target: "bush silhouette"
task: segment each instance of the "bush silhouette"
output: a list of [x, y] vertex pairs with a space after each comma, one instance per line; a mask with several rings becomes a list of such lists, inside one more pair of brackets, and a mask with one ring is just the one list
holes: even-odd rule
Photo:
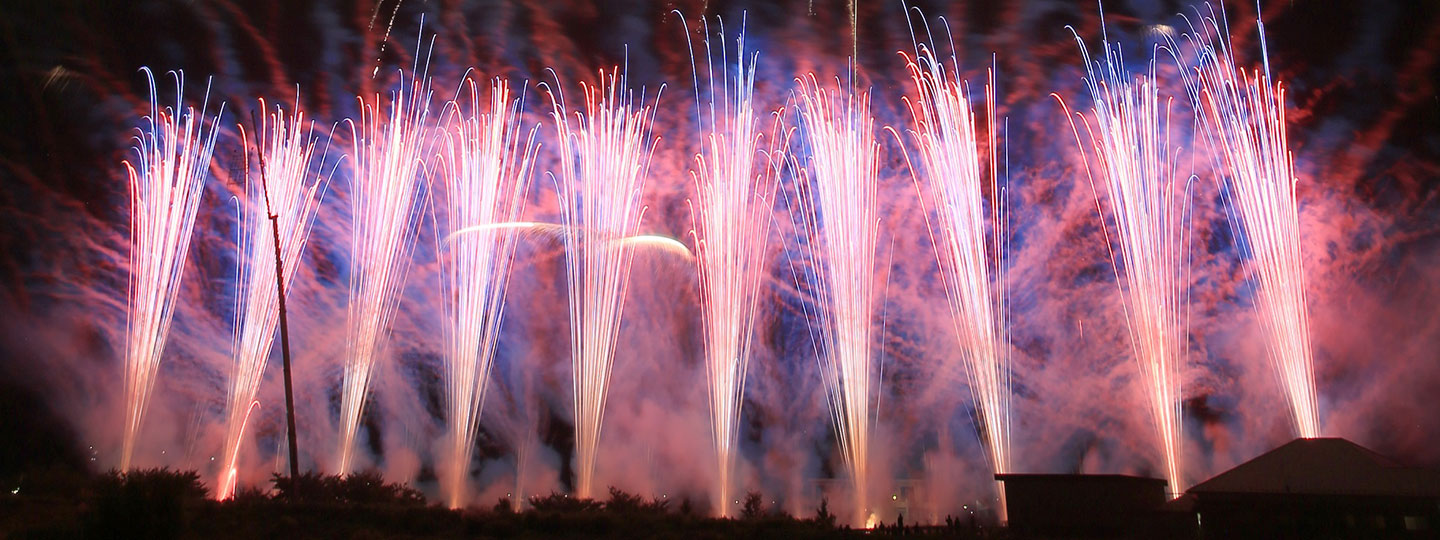
[[614, 487], [609, 487], [610, 499], [605, 503], [604, 508], [607, 512], [618, 514], [664, 514], [668, 511], [669, 500], [655, 499], [648, 502], [638, 495], [631, 494]]
[[644, 504], [643, 498], [638, 495], [630, 494], [612, 486], [609, 489], [610, 498], [605, 504], [605, 510], [617, 513], [632, 513], [638, 511], [640, 507]]
[[281, 475], [277, 473], [272, 476], [272, 483], [275, 489], [277, 498], [307, 501], [320, 501], [327, 490], [326, 485], [327, 477], [318, 473], [307, 472], [296, 478]]
[[405, 484], [388, 483], [374, 470], [360, 473], [350, 474], [338, 479], [335, 489], [338, 500], [354, 504], [377, 504], [400, 506], [425, 506], [425, 499], [419, 491]]
[[536, 496], [530, 498], [530, 505], [535, 511], [543, 513], [577, 513], [598, 511], [604, 506], [599, 502], [589, 499], [583, 499], [572, 497], [566, 494], [552, 492], [550, 495], [542, 497]]
[[316, 538], [400, 537], [429, 538], [517, 537], [522, 538], [730, 538], [828, 538], [846, 534], [827, 524], [828, 509], [823, 501], [817, 519], [800, 520], [772, 511], [763, 495], [751, 492], [744, 497], [744, 519], [721, 519], [707, 516], [682, 496], [674, 506], [666, 499], [653, 499], [611, 488], [605, 501], [582, 499], [558, 493], [530, 498], [532, 509], [516, 509], [517, 499], [498, 499], [491, 511], [473, 509], [453, 511], [438, 505], [426, 505], [419, 492], [409, 486], [385, 483], [374, 471], [341, 477], [309, 474], [296, 478], [273, 476], [274, 490], [247, 486], [224, 502], [210, 501], [197, 473], [160, 469], [99, 475], [80, 472], [80, 487], [71, 496], [19, 495], [0, 502], [0, 518], [7, 508], [23, 512], [24, 518], [0, 521], [0, 538]]
[[425, 506], [425, 499], [419, 491], [405, 484], [387, 483], [375, 470], [341, 476], [312, 473], [303, 474], [293, 483], [290, 478], [276, 474], [271, 478], [279, 498], [294, 498], [302, 501], [370, 505], [385, 505], [405, 507]]
[[207, 490], [194, 471], [174, 471], [163, 468], [133, 471], [126, 473], [112, 471], [95, 479], [91, 486], [90, 500], [91, 506], [83, 521], [87, 537], [165, 538], [179, 538], [188, 527], [193, 509], [206, 503]]

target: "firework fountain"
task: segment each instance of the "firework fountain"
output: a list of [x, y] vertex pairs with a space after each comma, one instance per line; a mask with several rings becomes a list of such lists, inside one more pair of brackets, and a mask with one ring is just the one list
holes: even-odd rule
[[576, 457], [575, 492], [580, 499], [592, 497], [596, 453], [635, 242], [619, 241], [635, 234], [644, 213], [641, 198], [656, 139], [651, 136], [655, 107], [634, 100], [623, 73], [618, 67], [609, 73], [601, 72], [599, 85], [582, 84], [586, 110], [569, 112], [558, 84], [548, 87], [551, 98], [561, 165], [556, 181], [562, 220], [567, 228], [564, 235], [570, 320]]
[[[1169, 100], [1161, 102], [1153, 55], [1145, 75], [1127, 76], [1119, 48], [1104, 37], [1105, 59], [1093, 63], [1081, 37], [1074, 35], [1085, 61], [1087, 73], [1085, 81], [1092, 103], [1091, 118], [1065, 109], [1081, 153], [1102, 221], [1105, 217], [1094, 183], [1097, 175], [1106, 188], [1109, 211], [1118, 237], [1120, 265], [1106, 229], [1105, 235], [1121, 294], [1133, 353], [1138, 365], [1148, 407], [1163, 455], [1166, 477], [1172, 494], [1183, 490], [1181, 443], [1181, 371], [1188, 348], [1186, 227], [1190, 180], [1177, 174], [1177, 150], [1168, 142]], [[1093, 172], [1076, 123], [1077, 117], [1089, 138], [1099, 174]]]
[[536, 150], [537, 125], [526, 134], [520, 127], [520, 99], [511, 100], [508, 83], [497, 79], [491, 84], [489, 102], [483, 106], [476, 83], [468, 77], [463, 84], [470, 98], [467, 108], [457, 99], [449, 110], [457, 115], [444, 136], [444, 149], [440, 156], [445, 193], [446, 223], [451, 231], [440, 248], [444, 265], [442, 288], [447, 314], [445, 348], [446, 391], [450, 428], [450, 443], [447, 473], [443, 479], [447, 503], [452, 509], [462, 506], [484, 398], [498, 341], [510, 264], [514, 252], [515, 232], [506, 226], [519, 220]]
[[346, 119], [351, 129], [353, 147], [351, 268], [345, 363], [341, 403], [340, 435], [337, 473], [349, 473], [353, 460], [353, 447], [370, 384], [372, 369], [385, 340], [391, 318], [396, 310], [414, 246], [418, 212], [416, 208], [423, 194], [417, 177], [426, 143], [425, 130], [431, 96], [428, 78], [422, 74], [419, 79], [411, 79], [392, 94], [388, 116], [382, 118], [379, 94], [369, 103], [360, 98], [360, 121]]
[[[728, 517], [732, 478], [747, 364], [750, 356], [761, 285], [765, 278], [765, 253], [778, 177], [784, 162], [783, 149], [788, 141], [788, 132], [782, 133], [781, 114], [775, 114], [770, 137], [763, 137], [752, 103], [757, 52], [745, 60], [743, 23], [736, 45], [739, 64], [732, 75], [723, 40], [717, 56], [710, 46], [708, 22], [705, 42], [709, 96], [708, 102], [701, 97], [696, 73], [697, 121], [702, 127], [702, 152], [696, 156], [696, 169], [691, 173], [697, 187], [698, 205], [692, 206], [700, 283], [711, 430], [718, 465], [716, 505], [719, 516]], [[721, 70], [718, 79], [714, 71], [717, 60]], [[724, 39], [723, 22], [719, 34]]]
[[1228, 204], [1237, 211], [1239, 218], [1231, 223], [1238, 236], [1244, 236], [1250, 259], [1247, 269], [1257, 285], [1255, 309], [1268, 338], [1268, 355], [1289, 402], [1294, 427], [1299, 437], [1314, 438], [1320, 434], [1301, 250], [1294, 161], [1288, 145], [1285, 116], [1285, 93], [1282, 84], [1271, 77], [1264, 38], [1263, 21], [1258, 21], [1264, 70], [1249, 73], [1236, 67], [1227, 35], [1212, 16], [1200, 18], [1201, 28], [1193, 34], [1201, 54], [1198, 76], [1189, 86], [1212, 148], [1228, 173]]
[[131, 255], [124, 379], [125, 421], [119, 470], [126, 472], [129, 468], [172, 320], [197, 212], [224, 109], [223, 103], [206, 130], [204, 120], [208, 107], [209, 86], [200, 111], [183, 105], [183, 72], [172, 72], [176, 85], [176, 105], [162, 110], [158, 104], [154, 74], [147, 68], [142, 68], [149, 82], [150, 112], [135, 137], [134, 161], [125, 160], [131, 195]]
[[809, 170], [797, 167], [802, 176], [798, 181], [801, 221], [798, 226], [806, 239], [809, 262], [804, 276], [819, 306], [808, 312], [842, 458], [853, 479], [856, 524], [866, 522], [868, 498], [868, 462], [873, 421], [871, 394], [879, 388], [878, 367], [871, 356], [873, 277], [879, 227], [877, 196], [878, 144], [875, 140], [868, 92], [835, 94], [820, 86], [813, 75], [797, 79], [801, 107], [800, 120], [809, 148]]
[[[991, 228], [988, 240], [983, 194], [986, 184], [981, 158], [981, 148], [968, 87], [956, 81], [960, 69], [953, 54], [948, 68], [927, 46], [920, 45], [915, 59], [906, 64], [919, 93], [916, 100], [905, 99], [915, 127], [910, 133], [928, 182], [931, 203], [937, 210], [937, 221], [932, 223], [926, 216], [947, 296], [975, 409], [979, 414], [992, 471], [997, 474], [1010, 473], [1010, 362], [1001, 258], [1005, 230], [1004, 197], [998, 183], [996, 129], [993, 81], [984, 88], [988, 114], [989, 187], [995, 199], [990, 210]], [[1003, 484], [996, 482], [999, 515], [1005, 519]]]
[[[243, 255], [238, 264], [236, 320], [230, 388], [227, 403], [228, 418], [222, 465], [216, 494], [219, 499], [229, 498], [236, 488], [238, 456], [248, 418], [269, 357], [279, 318], [279, 296], [276, 292], [276, 235], [280, 244], [278, 251], [289, 264], [284, 267], [283, 290], [288, 291], [299, 264], [328, 175], [319, 172], [308, 186], [316, 143], [312, 126], [306, 127], [305, 114], [299, 109], [298, 105], [290, 115], [277, 106], [273, 113], [263, 114], [256, 142], [267, 162], [261, 182], [251, 182], [247, 176], [238, 245]], [[271, 215], [277, 219], [278, 230], [272, 232]], [[319, 170], [323, 171], [325, 159], [322, 154]], [[266, 103], [261, 99], [260, 110], [266, 110]]]

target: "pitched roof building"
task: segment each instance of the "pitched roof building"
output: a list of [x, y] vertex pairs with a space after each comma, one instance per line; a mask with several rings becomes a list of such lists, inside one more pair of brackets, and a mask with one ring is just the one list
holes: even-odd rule
[[1405, 466], [1347, 440], [1336, 438], [1297, 439], [1188, 489], [1186, 498], [1192, 498], [1203, 538], [1436, 538], [1440, 517], [1440, 471]]

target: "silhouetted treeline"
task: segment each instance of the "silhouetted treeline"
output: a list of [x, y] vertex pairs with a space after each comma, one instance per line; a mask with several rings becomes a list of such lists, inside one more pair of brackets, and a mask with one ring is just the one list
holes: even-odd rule
[[420, 492], [404, 484], [387, 483], [374, 471], [341, 476], [303, 474], [296, 482], [278, 475], [272, 478], [272, 489], [242, 488], [231, 500], [216, 502], [196, 472], [161, 469], [91, 475], [55, 468], [30, 475], [18, 491], [0, 493], [0, 538], [475, 538], [683, 538], [690, 540], [710, 538], [815, 538], [917, 536], [960, 538], [1000, 538], [1003, 531], [973, 529], [953, 520], [945, 527], [920, 527], [891, 524], [874, 531], [858, 531], [838, 526], [823, 499], [811, 517], [801, 518], [765, 511], [761, 493], [746, 494], [739, 519], [718, 519], [696, 510], [688, 499], [649, 499], [611, 487], [607, 500], [580, 499], [558, 493], [530, 498], [521, 512], [510, 498], [502, 498], [489, 508], [474, 507], [457, 511], [427, 503]]

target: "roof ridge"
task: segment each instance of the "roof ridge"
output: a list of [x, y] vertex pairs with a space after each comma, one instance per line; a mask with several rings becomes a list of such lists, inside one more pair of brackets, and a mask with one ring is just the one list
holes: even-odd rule
[[1417, 494], [1435, 491], [1440, 495], [1440, 489], [1424, 487], [1423, 483], [1415, 483], [1414, 475], [1433, 475], [1440, 486], [1440, 471], [1408, 466], [1344, 438], [1328, 438], [1295, 439], [1233, 467], [1191, 487], [1187, 493], [1272, 493], [1349, 494]]

